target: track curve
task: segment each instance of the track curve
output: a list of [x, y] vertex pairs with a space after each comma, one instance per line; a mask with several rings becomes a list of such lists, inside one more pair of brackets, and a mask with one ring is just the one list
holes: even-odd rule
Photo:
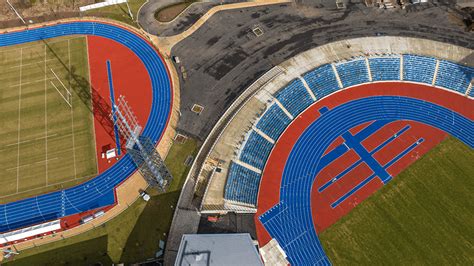
[[[474, 129], [474, 122], [469, 118], [447, 108], [428, 101], [402, 96], [374, 96], [351, 101], [333, 108], [311, 124], [298, 139], [292, 150], [283, 170], [280, 192], [279, 203], [259, 217], [266, 229], [283, 247], [292, 265], [322, 264], [322, 265], [330, 263], [322, 248], [313, 225], [313, 217], [311, 211], [311, 187], [318, 173], [319, 158], [321, 158], [326, 148], [340, 135], [353, 127], [369, 121], [380, 119], [407, 120], [423, 123], [440, 129], [456, 137], [471, 147], [474, 147], [474, 138], [471, 133]], [[310, 164], [303, 158], [315, 158], [314, 163]]]
[[[107, 38], [122, 44], [127, 47], [141, 59], [150, 77], [152, 86], [152, 105], [149, 118], [141, 134], [150, 138], [156, 145], [160, 140], [167, 126], [172, 106], [172, 87], [168, 69], [162, 58], [150, 43], [136, 34], [122, 27], [116, 25], [94, 21], [78, 21], [47, 26], [0, 34], [0, 47], [20, 44], [52, 38], [71, 35], [92, 35]], [[137, 170], [130, 156], [126, 155], [109, 169], [96, 177], [88, 181], [74, 187], [0, 205], [0, 233], [71, 215], [115, 203], [115, 187]]]

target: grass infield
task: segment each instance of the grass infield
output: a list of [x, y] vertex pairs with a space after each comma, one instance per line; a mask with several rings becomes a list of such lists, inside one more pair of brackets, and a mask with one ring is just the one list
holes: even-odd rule
[[332, 226], [320, 234], [320, 240], [329, 258], [334, 265], [412, 265], [416, 264], [431, 265], [474, 265], [474, 195], [472, 191], [474, 187], [474, 150], [465, 145], [453, 137], [449, 137], [385, 186]]
[[74, 37], [60, 38], [0, 48], [0, 124], [0, 147], [2, 155], [0, 159], [0, 204], [72, 186], [94, 176], [97, 172], [93, 126], [93, 118], [91, 109], [86, 37]]

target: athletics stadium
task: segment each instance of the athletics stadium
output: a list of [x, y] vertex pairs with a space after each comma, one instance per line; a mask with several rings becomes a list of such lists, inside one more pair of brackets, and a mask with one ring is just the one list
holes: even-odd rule
[[119, 263], [161, 265], [259, 265], [474, 264], [472, 191], [474, 172], [474, 35], [472, 30], [473, 8], [463, 1], [319, 1], [206, 1], [202, 2], [114, 1], [95, 3], [85, 0], [78, 5], [47, 3], [61, 12], [41, 10], [33, 1], [26, 6], [11, 0], [2, 12], [0, 40], [0, 102], [1, 106], [0, 229], [1, 260], [7, 265], [110, 265]]

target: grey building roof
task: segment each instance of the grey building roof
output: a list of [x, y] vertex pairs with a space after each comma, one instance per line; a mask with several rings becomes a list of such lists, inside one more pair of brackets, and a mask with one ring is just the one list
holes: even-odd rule
[[200, 265], [212, 266], [217, 265], [222, 266], [229, 265], [264, 266], [249, 234], [245, 233], [246, 234], [187, 234], [183, 235], [180, 245], [175, 263], [175, 266]]

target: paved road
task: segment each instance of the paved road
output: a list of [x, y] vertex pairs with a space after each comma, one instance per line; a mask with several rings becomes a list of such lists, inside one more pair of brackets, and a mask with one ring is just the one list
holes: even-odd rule
[[[186, 80], [181, 77], [181, 116], [178, 126], [178, 130], [203, 140], [224, 111], [241, 92], [261, 75], [272, 67], [297, 54], [317, 46], [343, 39], [367, 36], [374, 36], [376, 32], [387, 35], [421, 37], [455, 44], [465, 47], [474, 48], [474, 32], [466, 33], [462, 24], [454, 19], [455, 15], [447, 6], [439, 4], [431, 4], [405, 10], [382, 10], [374, 8], [367, 8], [362, 4], [349, 4], [346, 10], [340, 11], [298, 6], [290, 4], [239, 9], [220, 12], [213, 16], [198, 30], [189, 37], [176, 45], [172, 50], [172, 54], [179, 57], [186, 73]], [[189, 110], [194, 103], [201, 104], [206, 108], [199, 116]], [[262, 36], [256, 37], [250, 30], [257, 25], [265, 32]]]
[[138, 21], [141, 27], [150, 34], [157, 35], [162, 37], [176, 35], [186, 30], [191, 26], [203, 15], [210, 9], [215, 6], [225, 3], [239, 2], [235, 0], [210, 0], [202, 2], [194, 3], [187, 8], [175, 19], [168, 23], [160, 23], [154, 18], [155, 11], [167, 6], [184, 1], [180, 0], [150, 0], [142, 6], [138, 14]]

